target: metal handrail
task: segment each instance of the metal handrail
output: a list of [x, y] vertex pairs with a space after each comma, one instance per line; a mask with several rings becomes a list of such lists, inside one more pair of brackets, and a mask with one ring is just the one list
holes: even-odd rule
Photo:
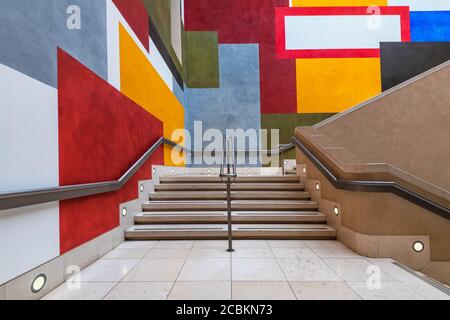
[[[224, 138], [223, 153], [222, 163], [220, 167], [220, 172], [219, 176], [222, 182], [225, 182], [226, 186], [227, 200], [227, 213], [228, 235], [228, 252], [234, 252], [232, 241], [232, 213], [231, 200], [232, 202], [231, 193], [231, 184], [235, 181], [237, 177], [236, 164], [236, 157], [234, 145], [235, 145], [235, 137], [230, 137], [228, 138]], [[229, 161], [230, 157], [227, 153], [232, 152], [231, 159], [231, 164]], [[229, 145], [227, 140], [231, 140], [231, 143]], [[225, 165], [226, 167], [226, 174], [225, 171]]]
[[0, 210], [12, 209], [26, 206], [71, 199], [95, 195], [120, 190], [129, 180], [155, 152], [160, 146], [164, 144], [186, 150], [181, 145], [162, 137], [146, 151], [118, 180], [84, 184], [34, 189], [18, 191], [0, 194]]
[[[0, 210], [4, 210], [17, 208], [45, 203], [72, 199], [106, 193], [120, 190], [125, 184], [142, 166], [153, 154], [161, 145], [166, 145], [179, 148], [183, 151], [189, 153], [192, 151], [183, 147], [176, 143], [164, 137], [162, 137], [145, 152], [143, 156], [132, 165], [118, 180], [74, 185], [31, 189], [9, 192], [0, 193]], [[266, 152], [271, 155], [281, 153], [282, 148], [274, 150], [266, 150], [257, 152]], [[293, 143], [290, 148], [294, 147]], [[284, 151], [287, 148], [283, 147]]]
[[450, 220], [450, 209], [439, 204], [411, 190], [409, 190], [393, 181], [368, 181], [348, 180], [340, 179], [317, 158], [301, 141], [294, 137], [292, 139], [296, 147], [300, 149], [303, 153], [319, 170], [335, 188], [348, 191], [367, 192], [372, 192], [391, 193], [396, 195], [425, 209], [435, 213], [449, 220]]

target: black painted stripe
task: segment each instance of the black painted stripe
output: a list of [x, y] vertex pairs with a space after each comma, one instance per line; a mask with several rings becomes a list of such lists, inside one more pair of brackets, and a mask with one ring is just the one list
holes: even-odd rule
[[158, 31], [151, 18], [149, 16], [149, 33], [152, 40], [156, 46], [164, 60], [181, 89], [184, 91], [184, 84], [182, 76], [179, 72], [174, 63]]

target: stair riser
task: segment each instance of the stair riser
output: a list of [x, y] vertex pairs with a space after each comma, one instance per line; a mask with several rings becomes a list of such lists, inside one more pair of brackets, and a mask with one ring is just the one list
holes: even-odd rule
[[[158, 193], [150, 195], [149, 199], [155, 201], [167, 201], [174, 200], [172, 201], [183, 200], [226, 200], [227, 198], [226, 194], [218, 195], [203, 193], [194, 194], [190, 195], [177, 193], [178, 194], [161, 194]], [[300, 193], [295, 195], [291, 194], [273, 194], [269, 193], [263, 194], [265, 193], [250, 195], [252, 194], [232, 194], [232, 200], [310, 200], [310, 193]]]
[[[232, 210], [235, 211], [302, 211], [306, 211], [317, 210], [318, 208], [317, 204], [299, 205], [286, 205], [282, 204], [276, 205], [272, 204], [268, 205], [260, 204], [242, 204], [238, 205], [232, 205]], [[154, 211], [162, 211], [166, 212], [173, 211], [222, 211], [227, 209], [227, 204], [204, 205], [204, 206], [184, 204], [185, 205], [176, 205], [168, 203], [166, 204], [158, 205], [154, 204], [150, 205], [143, 205], [143, 211], [149, 212]]]
[[[125, 236], [127, 240], [226, 240], [228, 236], [227, 231], [209, 232], [204, 232], [186, 231], [182, 233], [166, 231], [157, 233], [153, 232], [126, 232]], [[235, 231], [233, 234], [233, 240], [251, 240], [249, 239], [258, 240], [258, 239], [265, 240], [336, 240], [336, 235], [332, 232], [317, 233], [295, 232], [288, 232], [284, 231], [283, 233], [277, 232], [241, 232]]]
[[[215, 216], [203, 217], [201, 216], [181, 217], [160, 216], [162, 217], [135, 217], [135, 224], [219, 224], [223, 223], [224, 225], [228, 221], [226, 216]], [[326, 223], [326, 219], [322, 217], [301, 218], [297, 217], [284, 217], [275, 216], [271, 217], [233, 217], [231, 222], [242, 224], [271, 224], [275, 223], [298, 224], [310, 224]]]
[[[226, 186], [222, 184], [213, 184], [206, 186], [200, 185], [202, 184], [197, 185], [193, 184], [194, 185], [187, 186], [176, 184], [165, 184], [161, 185], [155, 185], [155, 191], [165, 191], [169, 192], [184, 191], [226, 191]], [[299, 184], [293, 184], [285, 186], [276, 186], [278, 185], [271, 186], [267, 186], [255, 184], [232, 184], [231, 189], [233, 191], [300, 191], [298, 192], [304, 191], [304, 186]]]

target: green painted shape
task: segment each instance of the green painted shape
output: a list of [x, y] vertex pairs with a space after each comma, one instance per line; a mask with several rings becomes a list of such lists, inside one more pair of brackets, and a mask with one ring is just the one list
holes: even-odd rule
[[143, 0], [143, 2], [151, 19], [155, 26], [169, 54], [177, 69], [180, 74], [184, 75], [182, 65], [177, 56], [172, 46], [171, 31], [171, 6], [169, 0]]
[[217, 32], [185, 32], [185, 50], [184, 54], [185, 60], [184, 67], [185, 65], [187, 79], [186, 83], [189, 88], [216, 88], [220, 87], [219, 72], [218, 36]]
[[[280, 144], [285, 144], [291, 142], [291, 138], [294, 136], [295, 128], [302, 126], [312, 126], [336, 114], [334, 113], [319, 113], [315, 114], [261, 114], [261, 129], [279, 129]], [[284, 154], [286, 159], [296, 159], [295, 150], [291, 150]], [[269, 141], [270, 139], [270, 130], [268, 133]], [[270, 140], [268, 148], [271, 149]]]

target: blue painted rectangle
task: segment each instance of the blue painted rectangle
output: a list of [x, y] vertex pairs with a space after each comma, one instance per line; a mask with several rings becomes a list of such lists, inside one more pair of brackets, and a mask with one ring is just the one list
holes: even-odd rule
[[417, 11], [410, 13], [411, 25], [411, 41], [418, 42], [443, 42], [450, 41], [450, 11]]

